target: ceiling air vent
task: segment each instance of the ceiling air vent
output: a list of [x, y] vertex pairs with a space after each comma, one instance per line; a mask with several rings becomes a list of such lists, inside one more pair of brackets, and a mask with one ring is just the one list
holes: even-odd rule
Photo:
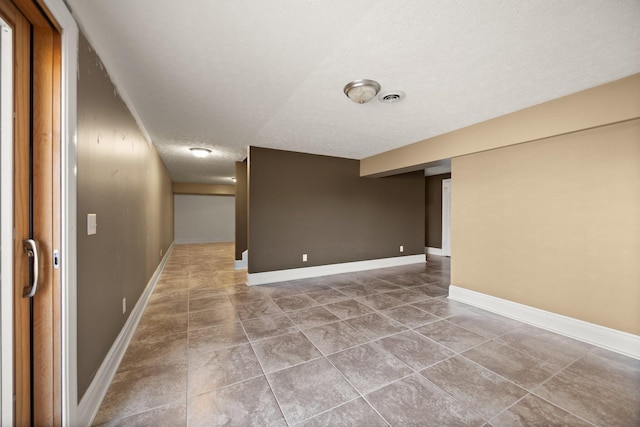
[[405, 96], [405, 93], [401, 91], [387, 91], [383, 93], [381, 93], [378, 98], [381, 102], [386, 103], [393, 103], [401, 101]]

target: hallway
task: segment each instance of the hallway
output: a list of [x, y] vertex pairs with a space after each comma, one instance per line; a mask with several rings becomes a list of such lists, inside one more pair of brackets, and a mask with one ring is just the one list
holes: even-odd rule
[[511, 426], [517, 425], [628, 426], [640, 425], [640, 361], [614, 353], [447, 299], [450, 258], [430, 257], [427, 265], [421, 264], [251, 287], [247, 287], [245, 271], [233, 271], [233, 244], [176, 244], [93, 424], [123, 426], [251, 426], [323, 425], [384, 426], [430, 425]]

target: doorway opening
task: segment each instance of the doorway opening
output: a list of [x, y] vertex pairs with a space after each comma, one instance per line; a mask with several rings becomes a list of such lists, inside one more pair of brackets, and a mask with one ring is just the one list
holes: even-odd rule
[[451, 255], [451, 179], [444, 179], [442, 182], [442, 255], [450, 257]]

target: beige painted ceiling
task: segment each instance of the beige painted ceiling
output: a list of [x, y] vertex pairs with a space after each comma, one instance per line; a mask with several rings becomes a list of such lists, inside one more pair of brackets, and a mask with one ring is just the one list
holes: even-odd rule
[[[234, 161], [243, 160], [249, 145], [360, 159], [640, 72], [640, 0], [389, 0], [385, 1], [365, 0], [250, 0], [67, 0], [83, 30], [102, 59], [121, 94], [159, 151], [175, 182], [226, 183], [234, 173]], [[352, 102], [341, 92], [346, 83], [362, 77], [379, 81], [383, 90], [402, 90], [407, 97], [397, 104], [384, 104], [376, 99], [362, 106]], [[205, 159], [194, 158], [187, 149], [194, 146], [211, 148], [215, 154]]]

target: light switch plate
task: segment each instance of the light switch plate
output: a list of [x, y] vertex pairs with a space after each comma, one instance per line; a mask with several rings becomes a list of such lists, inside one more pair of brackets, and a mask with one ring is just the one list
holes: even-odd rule
[[87, 235], [93, 235], [97, 233], [97, 218], [96, 214], [87, 214]]

